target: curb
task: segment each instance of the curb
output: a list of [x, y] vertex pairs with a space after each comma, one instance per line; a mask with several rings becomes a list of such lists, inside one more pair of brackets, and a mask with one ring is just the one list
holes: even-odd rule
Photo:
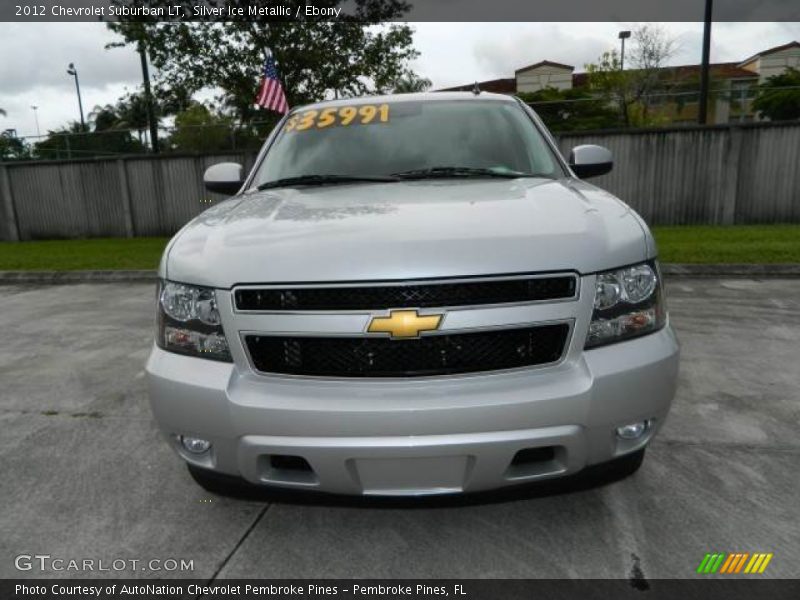
[[[0, 271], [0, 284], [62, 284], [85, 283], [157, 282], [157, 272], [153, 270], [98, 270], [96, 271]], [[688, 264], [666, 263], [661, 265], [661, 272], [668, 278], [796, 278], [800, 278], [800, 263], [772, 264]]]
[[660, 266], [662, 274], [668, 277], [681, 277], [688, 278], [695, 277], [718, 278], [793, 278], [800, 277], [800, 263], [752, 264], [693, 264], [665, 263]]
[[157, 282], [157, 272], [153, 270], [97, 270], [95, 271], [0, 271], [0, 284], [58, 284], [81, 283], [106, 283], [129, 282]]

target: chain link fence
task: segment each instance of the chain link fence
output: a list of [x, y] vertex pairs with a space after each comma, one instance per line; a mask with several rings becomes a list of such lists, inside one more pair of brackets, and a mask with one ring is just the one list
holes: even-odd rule
[[[687, 90], [601, 98], [585, 96], [549, 99], [545, 94], [522, 94], [523, 98], [543, 119], [550, 129], [556, 133], [572, 131], [587, 131], [601, 129], [612, 129], [695, 126], [699, 124], [700, 102], [700, 90]], [[735, 86], [709, 91], [706, 125], [720, 125], [769, 121], [769, 116], [759, 109], [757, 102], [758, 90], [751, 86]], [[771, 88], [772, 99], [781, 96], [781, 106], [775, 111], [779, 115], [778, 120], [800, 120], [800, 85]]]
[[[14, 130], [0, 131], [0, 162], [27, 161], [70, 160], [92, 158], [109, 158], [152, 153], [153, 149], [149, 128], [114, 128], [101, 131], [60, 131], [37, 136], [17, 136]], [[219, 152], [245, 152], [256, 151], [279, 119], [254, 121], [245, 125], [202, 125], [158, 127], [158, 145], [160, 154], [205, 154]]]
[[[556, 91], [551, 89], [545, 91], [520, 95], [541, 117], [554, 134], [615, 129], [689, 126], [698, 124], [700, 93], [694, 89], [633, 95], [622, 97], [592, 96], [581, 90]], [[101, 131], [71, 131], [53, 132], [40, 136], [17, 136], [14, 130], [0, 131], [0, 161], [74, 160], [97, 157], [109, 158], [152, 153], [152, 143], [148, 127], [130, 129], [114, 128]], [[243, 124], [219, 124], [164, 126], [159, 127], [159, 154], [204, 154], [226, 152], [256, 152], [280, 117], [275, 115], [271, 118]], [[710, 90], [707, 125], [718, 125], [766, 121], [753, 106], [758, 90], [751, 85], [737, 85], [734, 81], [730, 87]], [[788, 104], [796, 103], [800, 118], [800, 86], [787, 86], [770, 91], [788, 95]]]

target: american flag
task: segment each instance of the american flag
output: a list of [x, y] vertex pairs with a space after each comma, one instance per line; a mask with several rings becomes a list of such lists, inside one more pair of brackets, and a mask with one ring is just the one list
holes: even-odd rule
[[280, 81], [273, 57], [271, 55], [266, 59], [264, 71], [264, 77], [258, 92], [256, 100], [256, 104], [261, 107], [281, 113], [287, 113], [289, 108], [283, 87]]

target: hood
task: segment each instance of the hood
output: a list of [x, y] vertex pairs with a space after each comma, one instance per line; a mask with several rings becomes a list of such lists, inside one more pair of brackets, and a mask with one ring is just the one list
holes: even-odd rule
[[226, 288], [245, 283], [266, 283], [392, 280], [570, 270], [587, 273], [638, 262], [648, 258], [646, 234], [635, 212], [607, 192], [577, 180], [523, 179], [462, 180], [442, 179], [391, 183], [371, 183], [277, 189], [232, 198], [209, 209], [189, 223], [174, 238], [163, 265], [170, 280]]

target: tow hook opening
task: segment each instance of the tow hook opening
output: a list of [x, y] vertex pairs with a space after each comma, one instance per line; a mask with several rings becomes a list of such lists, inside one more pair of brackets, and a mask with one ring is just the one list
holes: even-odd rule
[[558, 446], [542, 446], [522, 449], [516, 452], [506, 472], [506, 479], [521, 479], [558, 473], [565, 470], [564, 464], [565, 448]]
[[310, 464], [305, 458], [295, 455], [272, 454], [261, 456], [259, 461], [261, 478], [265, 483], [278, 483], [300, 485], [317, 485], [319, 481], [317, 476]]
[[307, 460], [299, 456], [285, 455], [270, 455], [270, 465], [273, 469], [282, 470], [304, 472], [314, 472]]
[[551, 446], [545, 446], [547, 447], [531, 448], [527, 448], [517, 452], [512, 461], [512, 466], [524, 465], [534, 463], [538, 463], [555, 460], [555, 447]]

